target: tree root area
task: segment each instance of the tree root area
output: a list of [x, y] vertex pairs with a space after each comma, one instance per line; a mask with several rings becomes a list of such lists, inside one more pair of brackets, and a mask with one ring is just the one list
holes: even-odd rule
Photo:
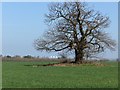
[[100, 62], [97, 62], [93, 61], [95, 62], [91, 61], [85, 61], [81, 63], [69, 62], [63, 62], [50, 64], [44, 64], [40, 65], [42, 64], [29, 65], [23, 65], [26, 66], [38, 67], [41, 66], [59, 66], [63, 67], [68, 66], [85, 66], [83, 65], [87, 66], [91, 65], [89, 66], [105, 66], [107, 65]]

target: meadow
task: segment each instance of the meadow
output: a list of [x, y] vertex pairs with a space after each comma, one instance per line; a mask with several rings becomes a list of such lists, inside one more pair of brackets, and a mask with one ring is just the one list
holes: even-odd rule
[[32, 65], [41, 64], [39, 65], [51, 63], [55, 63], [56, 62], [40, 61], [29, 61], [31, 62], [25, 61], [3, 61], [2, 64], [2, 71], [3, 69], [2, 76], [2, 84], [3, 88], [117, 88], [118, 86], [118, 63], [114, 61], [115, 62], [111, 61], [101, 62], [107, 64], [104, 66], [97, 66], [86, 64], [87, 65], [73, 66], [44, 66], [34, 67], [30, 65]]

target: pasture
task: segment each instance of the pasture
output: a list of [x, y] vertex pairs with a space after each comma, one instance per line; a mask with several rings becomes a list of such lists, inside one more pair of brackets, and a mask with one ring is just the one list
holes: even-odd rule
[[44, 66], [34, 67], [30, 65], [43, 64], [54, 63], [56, 62], [51, 62], [45, 61], [47, 62], [33, 61], [29, 61], [31, 62], [25, 61], [3, 61], [2, 64], [3, 71], [2, 74], [2, 82], [3, 88], [117, 88], [118, 86], [118, 63], [116, 62], [106, 61], [108, 62], [101, 62], [107, 64], [104, 66], [97, 66], [86, 64], [87, 65], [73, 66]]

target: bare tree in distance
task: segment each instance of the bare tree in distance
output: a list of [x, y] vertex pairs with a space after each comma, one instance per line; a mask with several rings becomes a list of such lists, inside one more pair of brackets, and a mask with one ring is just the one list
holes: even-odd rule
[[86, 3], [82, 2], [62, 2], [60, 3], [51, 3], [49, 7], [49, 14], [46, 15], [46, 19], [45, 20], [49, 27], [49, 29], [42, 38], [37, 38], [39, 39], [35, 40], [35, 47], [37, 50], [54, 51], [61, 51], [63, 50], [67, 52], [71, 51], [75, 53], [75, 63], [82, 63], [84, 59], [84, 57], [89, 57], [93, 55], [95, 55], [99, 53], [104, 52], [105, 49], [115, 50], [115, 48], [116, 44], [114, 40], [110, 39], [112, 38], [108, 36], [108, 33], [106, 33], [105, 28], [109, 27], [110, 22], [109, 17], [105, 16], [100, 13], [95, 11], [95, 10], [89, 8]]

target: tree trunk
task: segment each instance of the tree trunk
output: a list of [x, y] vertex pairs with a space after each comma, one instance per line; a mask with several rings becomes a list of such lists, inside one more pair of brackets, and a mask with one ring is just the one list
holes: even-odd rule
[[75, 49], [75, 63], [82, 63], [83, 61], [83, 50], [79, 50]]

